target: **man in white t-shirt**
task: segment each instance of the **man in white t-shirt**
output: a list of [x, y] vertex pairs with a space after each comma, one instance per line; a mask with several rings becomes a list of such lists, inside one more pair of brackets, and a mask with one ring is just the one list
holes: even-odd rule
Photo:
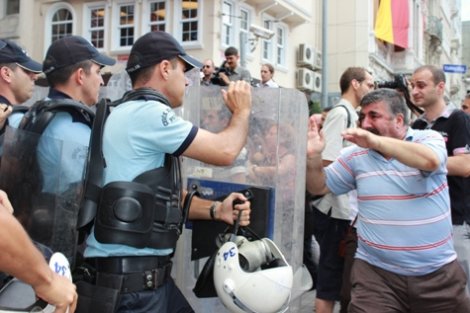
[[273, 80], [274, 72], [274, 68], [271, 64], [267, 63], [266, 63], [261, 66], [260, 74], [261, 76], [261, 82], [259, 83], [259, 87], [261, 87], [278, 88], [280, 86]]

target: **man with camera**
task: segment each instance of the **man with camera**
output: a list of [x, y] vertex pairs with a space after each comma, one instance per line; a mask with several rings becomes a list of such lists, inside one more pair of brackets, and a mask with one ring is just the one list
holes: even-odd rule
[[225, 51], [225, 60], [215, 73], [213, 83], [223, 86], [227, 86], [231, 81], [243, 80], [249, 83], [251, 83], [252, 78], [250, 72], [246, 69], [238, 65], [239, 60], [240, 58], [238, 50], [234, 47], [228, 47]]
[[393, 80], [389, 81], [380, 81], [376, 82], [376, 88], [388, 88], [397, 90], [404, 98], [406, 102], [408, 108], [413, 115], [411, 117], [417, 117], [423, 113], [423, 109], [416, 105], [411, 101], [410, 88], [410, 84], [408, 80], [404, 74], [395, 74]]
[[[416, 69], [412, 76], [411, 83], [412, 89], [411, 96], [415, 105], [426, 111], [411, 126], [416, 129], [432, 129], [438, 131], [444, 137], [448, 154], [447, 173], [453, 229], [453, 237], [454, 247], [457, 253], [457, 259], [464, 269], [468, 277], [470, 273], [470, 194], [467, 190], [470, 190], [470, 116], [462, 111], [448, 107], [444, 99], [445, 87], [445, 74], [441, 69], [431, 65], [425, 65]], [[467, 280], [467, 289], [470, 290], [470, 285]]]

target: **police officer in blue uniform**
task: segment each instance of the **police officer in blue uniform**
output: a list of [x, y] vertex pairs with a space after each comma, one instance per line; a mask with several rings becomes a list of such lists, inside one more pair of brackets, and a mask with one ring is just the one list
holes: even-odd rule
[[[249, 84], [243, 81], [231, 82], [227, 89], [222, 91], [224, 100], [232, 115], [229, 125], [222, 131], [216, 134], [197, 127], [176, 115], [173, 109], [182, 105], [185, 88], [188, 84], [184, 72], [199, 66], [199, 62], [189, 56], [172, 36], [164, 32], [150, 32], [139, 38], [134, 44], [130, 54], [126, 69], [132, 81], [133, 89], [111, 112], [105, 123], [102, 138], [102, 152], [105, 164], [102, 190], [93, 229], [86, 243], [85, 258], [96, 267], [95, 289], [90, 292], [79, 287], [79, 311], [138, 312], [194, 312], [191, 307], [170, 277], [171, 261], [181, 229], [183, 217], [181, 207], [189, 201], [184, 195], [179, 173], [179, 157], [184, 156], [215, 165], [231, 165], [245, 144], [251, 107], [251, 90]], [[189, 209], [189, 218], [218, 220], [231, 224], [241, 210], [240, 225], [248, 225], [250, 205], [245, 196], [239, 193], [231, 193], [223, 202], [205, 200], [197, 197], [192, 198]]]
[[67, 36], [53, 42], [49, 48], [42, 66], [50, 87], [49, 93], [45, 100], [38, 101], [24, 111], [17, 114], [19, 118], [9, 119], [10, 128], [5, 134], [4, 150], [1, 180], [1, 186], [7, 191], [16, 210], [15, 214], [22, 222], [32, 239], [45, 245], [54, 251], [64, 253], [72, 264], [74, 260], [78, 233], [75, 228], [91, 130], [91, 126], [94, 114], [90, 107], [97, 103], [102, 82], [101, 67], [115, 64], [115, 60], [100, 53], [90, 42], [79, 36]]
[[16, 114], [12, 114], [13, 109], [12, 105], [19, 105], [28, 100], [32, 97], [34, 89], [34, 84], [42, 70], [41, 64], [30, 58], [24, 49], [11, 40], [4, 39], [0, 39], [0, 132], [3, 133], [6, 125], [11, 123]]

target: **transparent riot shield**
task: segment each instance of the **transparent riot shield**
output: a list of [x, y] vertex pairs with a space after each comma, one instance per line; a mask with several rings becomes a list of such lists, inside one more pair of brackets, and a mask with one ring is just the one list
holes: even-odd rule
[[84, 166], [88, 148], [82, 145], [72, 142], [66, 142], [20, 129], [7, 127], [4, 137], [3, 150], [0, 169], [0, 188], [6, 191], [14, 209], [14, 214], [24, 227], [33, 240], [48, 247], [55, 252], [62, 252], [72, 265], [73, 263], [77, 244], [78, 234], [76, 227], [79, 203], [81, 197]]
[[[300, 304], [298, 296], [311, 287], [310, 276], [302, 264], [304, 217], [306, 146], [306, 140], [308, 117], [308, 108], [306, 96], [297, 90], [282, 88], [253, 88], [252, 93], [253, 102], [249, 133], [246, 145], [233, 165], [226, 167], [219, 167], [184, 158], [183, 176], [187, 187], [197, 186], [201, 196], [212, 199], [219, 199], [233, 191], [253, 191], [251, 226], [260, 236], [272, 239], [278, 246], [294, 270], [294, 284], [289, 312], [296, 312]], [[217, 297], [198, 298], [193, 291], [197, 279], [209, 255], [214, 251], [213, 232], [207, 235], [208, 229], [219, 231], [226, 226], [209, 221], [188, 223], [178, 244], [173, 275], [178, 285], [193, 307], [196, 312], [227, 312]], [[183, 116], [196, 125], [217, 133], [226, 127], [231, 115], [224, 103], [219, 86], [201, 86], [188, 88], [183, 107]]]

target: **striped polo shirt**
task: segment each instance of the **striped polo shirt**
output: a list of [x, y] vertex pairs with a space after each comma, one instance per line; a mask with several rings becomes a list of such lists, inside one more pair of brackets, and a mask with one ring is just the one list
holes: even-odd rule
[[409, 128], [405, 140], [423, 144], [432, 149], [441, 160], [439, 168], [432, 172], [426, 172], [407, 166], [393, 158], [387, 159], [374, 150], [353, 146], [344, 149], [340, 157], [325, 169], [328, 187], [334, 194], [341, 194], [357, 188], [359, 213], [357, 222], [358, 246], [356, 257], [365, 261], [372, 265], [397, 274], [415, 276], [428, 274], [457, 258], [453, 246], [449, 196], [446, 175], [447, 152], [443, 138], [439, 133], [431, 130], [414, 130]]

